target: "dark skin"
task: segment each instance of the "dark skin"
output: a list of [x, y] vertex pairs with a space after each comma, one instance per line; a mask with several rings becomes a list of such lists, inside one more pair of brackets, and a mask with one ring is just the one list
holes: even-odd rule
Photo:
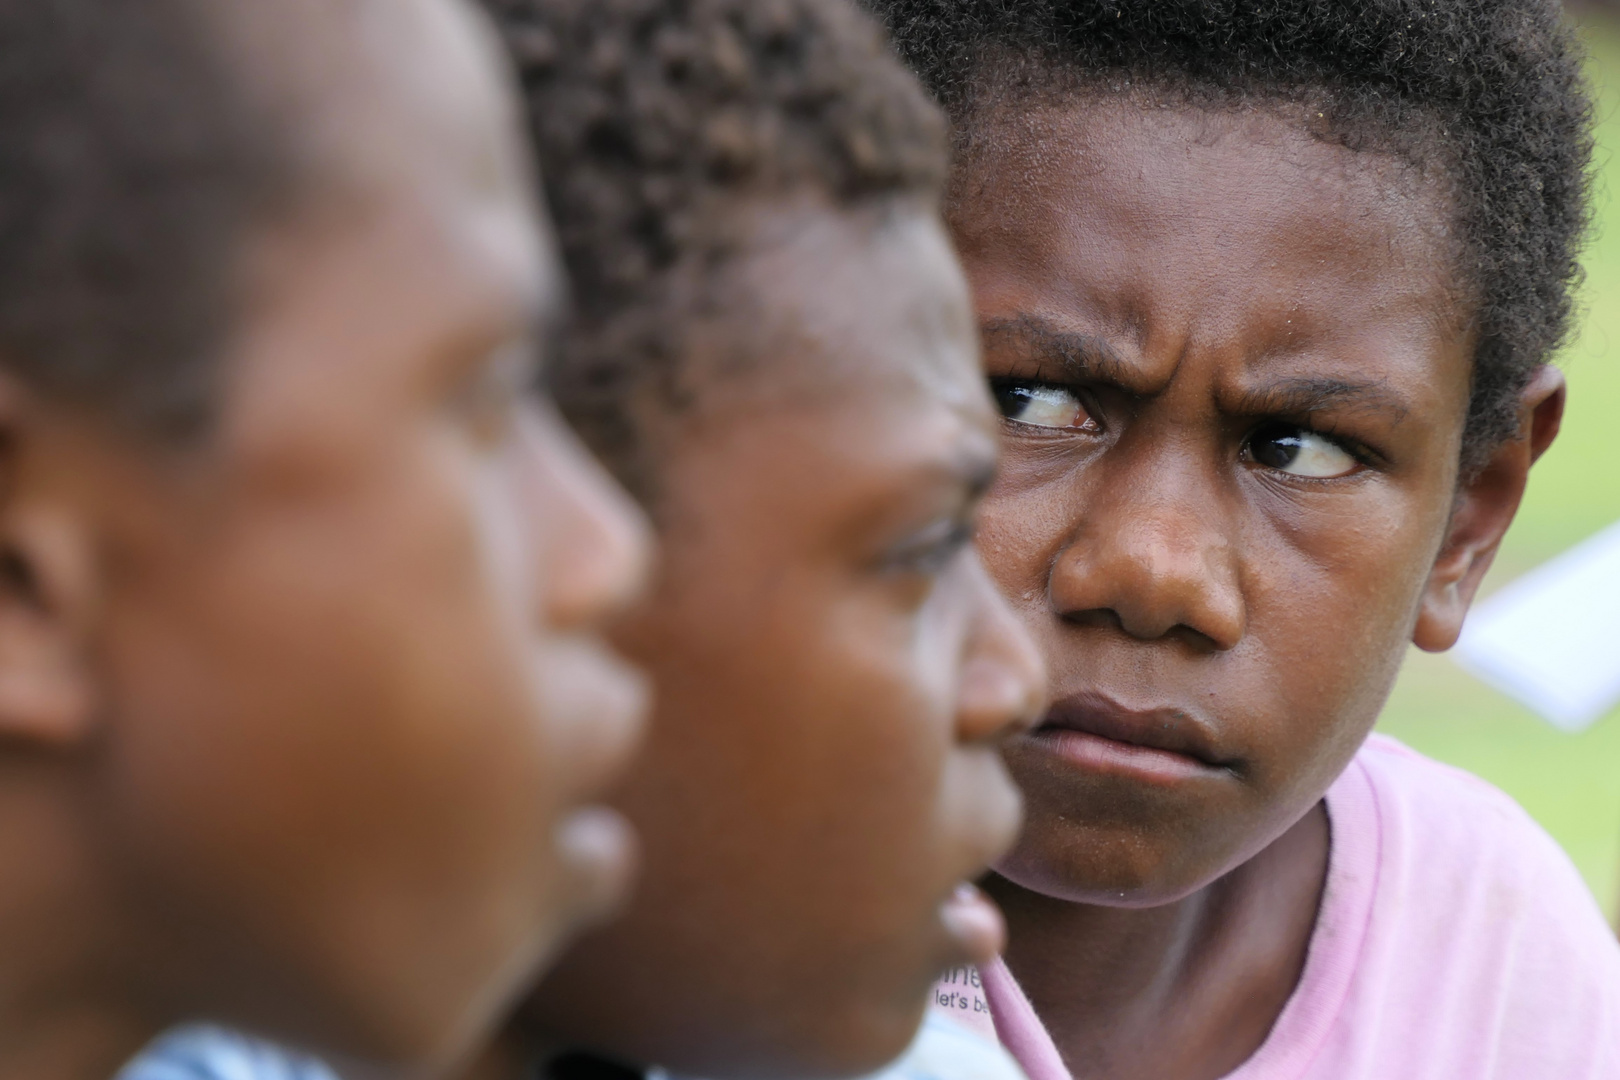
[[535, 323], [559, 306], [560, 281], [489, 43], [462, 7], [436, 0], [253, 5], [246, 63], [284, 70], [291, 55], [313, 64], [306, 103], [337, 131], [365, 132], [321, 166], [296, 213], [243, 238], [243, 310], [225, 346], [217, 422], [200, 445], [161, 445], [0, 375], [0, 865], [0, 1075], [48, 1080], [104, 1080], [163, 1027], [202, 1015], [313, 1047], [391, 1061], [442, 1063], [481, 1040], [565, 937], [606, 911], [626, 887], [633, 850], [618, 816], [586, 807], [630, 757], [643, 698], [640, 681], [607, 646], [600, 629], [643, 581], [648, 539], [639, 514], [532, 394]]
[[1156, 102], [1096, 98], [1038, 105], [1003, 103], [978, 117], [979, 148], [959, 166], [949, 218], [969, 276], [1007, 435], [1003, 474], [987, 502], [982, 535], [988, 566], [1043, 648], [1053, 705], [1044, 724], [1009, 747], [1009, 762], [1029, 801], [1025, 834], [988, 883], [1010, 920], [1008, 961], [1077, 1077], [1200, 1080], [1226, 1075], [1259, 1048], [1299, 978], [1324, 883], [1331, 835], [1322, 797], [1371, 729], [1409, 642], [1434, 651], [1453, 644], [1470, 601], [1517, 507], [1531, 465], [1555, 437], [1565, 400], [1561, 375], [1544, 367], [1522, 394], [1520, 435], [1498, 447], [1477, 477], [1458, 478], [1472, 341], [1446, 248], [1446, 205], [1418, 173], [1391, 159], [1315, 141], [1283, 108], [1224, 114]]
[[[649, 422], [644, 433], [659, 468], [654, 516], [664, 553], [652, 595], [628, 616], [615, 641], [653, 676], [656, 698], [648, 745], [614, 801], [642, 835], [646, 869], [625, 916], [579, 943], [524, 1009], [523, 1025], [564, 1042], [705, 1077], [827, 1077], [870, 1072], [901, 1053], [916, 1033], [936, 975], [949, 965], [990, 958], [1003, 942], [1001, 918], [979, 894], [961, 887], [1013, 843], [1020, 810], [999, 749], [1041, 711], [1043, 676], [1033, 646], [990, 581], [971, 542], [980, 499], [995, 473], [997, 418], [984, 387], [966, 287], [934, 205], [923, 201], [857, 210], [786, 197], [756, 209], [755, 253], [735, 267], [734, 304], [693, 329], [692, 406]], [[491, 1058], [482, 1077], [514, 1074]]]

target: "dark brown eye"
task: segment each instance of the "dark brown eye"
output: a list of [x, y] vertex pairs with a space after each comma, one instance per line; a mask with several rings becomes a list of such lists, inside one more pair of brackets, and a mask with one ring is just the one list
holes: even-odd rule
[[991, 379], [991, 387], [1002, 415], [1009, 420], [1038, 427], [1058, 429], [1076, 429], [1085, 426], [1092, 418], [1074, 391], [1051, 384], [1017, 379]]
[[1284, 424], [1269, 424], [1254, 433], [1246, 444], [1245, 455], [1256, 464], [1291, 475], [1312, 478], [1335, 478], [1355, 472], [1362, 466], [1351, 453], [1324, 435], [1297, 426]]
[[516, 416], [531, 394], [538, 375], [534, 348], [527, 342], [511, 342], [492, 352], [486, 360], [460, 387], [454, 403], [479, 443], [488, 446], [503, 443], [510, 433]]

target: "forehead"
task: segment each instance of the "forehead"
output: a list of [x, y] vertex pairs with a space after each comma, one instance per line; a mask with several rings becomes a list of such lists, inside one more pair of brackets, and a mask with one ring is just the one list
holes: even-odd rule
[[936, 211], [928, 203], [904, 201], [857, 209], [832, 208], [818, 202], [778, 205], [759, 212], [752, 230], [752, 253], [737, 263], [733, 275], [741, 301], [727, 311], [726, 319], [741, 322], [752, 359], [747, 377], [736, 381], [736, 392], [807, 404], [881, 392], [890, 400], [945, 407], [977, 421], [988, 416], [971, 303], [960, 265]]
[[385, 424], [405, 414], [396, 406], [445, 381], [463, 358], [522, 336], [559, 303], [561, 277], [532, 194], [534, 186], [492, 41], [467, 7], [454, 0], [279, 0], [273, 5], [243, 5], [253, 12], [234, 27], [244, 61], [263, 67], [288, 61], [263, 84], [275, 88], [304, 159], [304, 189], [293, 213], [264, 231], [249, 278], [256, 299], [239, 334], [232, 399], [239, 440], [253, 446], [291, 444], [307, 426], [342, 428], [360, 442], [365, 416]]
[[915, 486], [931, 497], [977, 482], [995, 466], [997, 421], [980, 365], [977, 334], [966, 284], [936, 209], [924, 204], [855, 211], [813, 203], [769, 206], [752, 229], [751, 254], [738, 260], [721, 284], [723, 301], [715, 317], [699, 321], [687, 370], [692, 408], [678, 412], [663, 436], [722, 458], [724, 466], [704, 465], [705, 478], [721, 468], [760, 476], [786, 475], [798, 491], [813, 477], [836, 484], [842, 501], [860, 505], [906, 497]]
[[501, 49], [476, 6], [458, 0], [281, 0], [269, 5], [241, 2], [221, 4], [214, 14], [232, 52], [282, 120], [306, 181], [302, 193], [306, 211], [340, 225], [368, 205], [416, 206], [456, 228], [508, 234], [495, 246], [523, 259], [551, 292], [560, 284], [543, 236], [536, 247], [534, 177]]
[[1064, 103], [999, 108], [984, 118], [978, 150], [959, 175], [950, 215], [973, 278], [981, 313], [1003, 304], [1018, 311], [1084, 312], [1093, 326], [1139, 336], [1149, 324], [1192, 340], [1244, 339], [1253, 354], [1284, 346], [1306, 334], [1389, 333], [1428, 339], [1458, 332], [1462, 308], [1450, 283], [1453, 245], [1449, 211], [1435, 184], [1411, 167], [1385, 155], [1357, 152], [1312, 137], [1301, 118], [1277, 110], [1215, 111], [1085, 97]]

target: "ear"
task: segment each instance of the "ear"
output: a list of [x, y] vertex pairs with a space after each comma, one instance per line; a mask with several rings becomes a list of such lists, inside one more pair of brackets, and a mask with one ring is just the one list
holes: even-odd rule
[[86, 646], [96, 591], [89, 522], [73, 508], [66, 484], [60, 479], [63, 469], [51, 467], [45, 434], [36, 411], [28, 407], [9, 379], [0, 376], [0, 749], [21, 744], [61, 750], [84, 741], [91, 732], [95, 695]]
[[1519, 507], [1531, 465], [1548, 449], [1559, 431], [1566, 401], [1566, 383], [1561, 370], [1545, 364], [1535, 372], [1520, 398], [1518, 434], [1497, 448], [1481, 471], [1459, 489], [1446, 536], [1426, 584], [1412, 642], [1425, 651], [1440, 652], [1454, 645], [1479, 585]]

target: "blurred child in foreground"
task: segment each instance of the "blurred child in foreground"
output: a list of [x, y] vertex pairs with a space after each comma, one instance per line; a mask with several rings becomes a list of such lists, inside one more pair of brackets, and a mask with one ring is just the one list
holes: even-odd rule
[[[653, 593], [620, 624], [615, 641], [652, 674], [657, 696], [649, 744], [614, 800], [642, 833], [647, 868], [625, 917], [580, 943], [522, 1009], [502, 1047], [479, 1065], [477, 1076], [614, 1075], [649, 1067], [712, 1078], [846, 1076], [883, 1067], [913, 1042], [939, 971], [1000, 949], [1001, 918], [969, 883], [1015, 836], [1019, 810], [999, 749], [1039, 711], [1041, 674], [1030, 644], [987, 579], [973, 545], [978, 502], [997, 468], [996, 416], [981, 373], [966, 290], [937, 211], [945, 168], [943, 120], [870, 22], [842, 0], [609, 0], [502, 0], [490, 4], [515, 51], [578, 309], [550, 384], [569, 419], [650, 510], [664, 550]], [[995, 1044], [935, 1023], [901, 1064], [901, 1075], [989, 1079], [1017, 1075]], [[559, 1045], [581, 1053], [543, 1060]]]
[[0, 852], [0, 1075], [38, 1080], [103, 1080], [159, 1029], [199, 1013], [338, 1052], [425, 1066], [465, 1052], [565, 935], [619, 894], [630, 856], [625, 825], [606, 810], [580, 811], [627, 755], [640, 705], [640, 685], [593, 634], [639, 581], [646, 540], [634, 511], [530, 394], [538, 328], [557, 310], [559, 276], [536, 220], [530, 176], [484, 29], [445, 0], [3, 0], [0, 16], [0, 470]]
[[1044, 648], [1054, 701], [1041, 726], [1008, 749], [1030, 809], [1023, 837], [986, 886], [1008, 911], [1010, 949], [984, 973], [993, 1022], [1032, 1076], [1196, 1080], [1620, 1076], [1620, 951], [1569, 859], [1513, 802], [1484, 783], [1369, 733], [1408, 647], [1448, 649], [1563, 411], [1564, 380], [1548, 360], [1566, 332], [1587, 206], [1590, 108], [1575, 41], [1552, 0], [1372, 0], [1366, 3], [1071, 0], [872, 0], [955, 120], [956, 157], [946, 210], [968, 273], [1008, 441], [1003, 471], [984, 513], [987, 564]]

